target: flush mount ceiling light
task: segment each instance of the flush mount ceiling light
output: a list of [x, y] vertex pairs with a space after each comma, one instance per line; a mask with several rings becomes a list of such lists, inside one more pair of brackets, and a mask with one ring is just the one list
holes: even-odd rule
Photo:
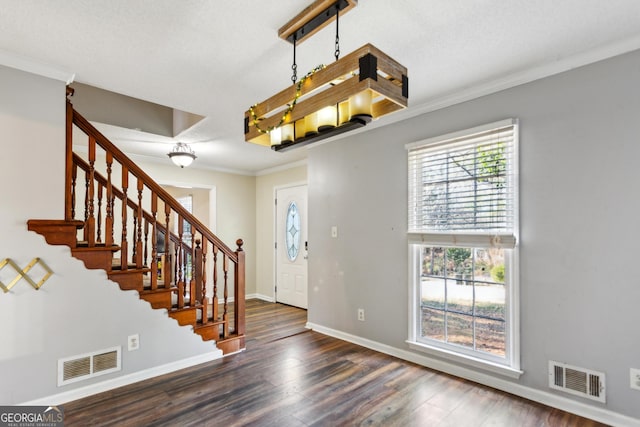
[[[251, 107], [244, 115], [245, 141], [270, 147], [277, 151], [300, 147], [316, 141], [364, 126], [371, 121], [387, 114], [407, 107], [408, 85], [407, 69], [371, 44], [367, 44], [339, 60], [339, 15], [357, 6], [357, 0], [317, 0], [279, 30], [279, 36], [293, 44], [292, 85], [266, 100]], [[336, 21], [336, 37], [335, 62], [327, 66], [318, 66], [301, 78], [297, 80], [296, 45], [334, 20]]]
[[196, 158], [195, 154], [188, 144], [184, 143], [178, 142], [174, 147], [171, 152], [167, 154], [170, 157], [174, 164], [183, 168], [190, 165]]

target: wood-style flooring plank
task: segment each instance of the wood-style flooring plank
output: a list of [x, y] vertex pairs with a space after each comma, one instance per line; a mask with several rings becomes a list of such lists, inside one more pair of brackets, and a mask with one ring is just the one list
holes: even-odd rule
[[247, 336], [247, 350], [225, 358], [189, 368], [65, 404], [65, 426], [272, 426], [276, 427], [327, 426], [448, 426], [509, 427], [513, 426], [550, 427], [596, 427], [602, 424], [441, 373], [305, 329], [306, 311], [284, 305], [249, 299], [246, 304]]

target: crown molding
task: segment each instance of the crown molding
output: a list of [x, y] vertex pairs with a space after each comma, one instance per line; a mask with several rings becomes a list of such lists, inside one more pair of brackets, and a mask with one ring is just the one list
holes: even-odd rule
[[435, 111], [501, 91], [539, 80], [578, 68], [602, 61], [640, 49], [640, 35], [604, 45], [549, 62], [531, 66], [525, 69], [472, 85], [465, 89], [435, 97], [426, 102], [402, 110], [373, 122], [367, 126], [367, 131]]
[[262, 176], [271, 174], [283, 171], [294, 168], [305, 166], [307, 165], [307, 159], [304, 159], [297, 161], [277, 166], [265, 169], [260, 170], [255, 173], [255, 176]]
[[75, 78], [75, 73], [57, 67], [52, 65], [43, 63], [15, 53], [0, 49], [0, 65], [16, 69], [34, 74], [63, 82], [67, 85], [73, 82]]

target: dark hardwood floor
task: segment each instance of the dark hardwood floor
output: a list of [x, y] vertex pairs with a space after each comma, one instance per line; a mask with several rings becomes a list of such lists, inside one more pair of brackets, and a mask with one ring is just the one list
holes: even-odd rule
[[247, 302], [247, 350], [238, 354], [65, 404], [65, 426], [237, 426], [242, 425], [265, 426], [341, 426], [364, 425], [393, 426], [517, 426], [588, 427], [602, 424], [441, 373], [305, 329], [306, 311], [279, 304], [251, 300]]

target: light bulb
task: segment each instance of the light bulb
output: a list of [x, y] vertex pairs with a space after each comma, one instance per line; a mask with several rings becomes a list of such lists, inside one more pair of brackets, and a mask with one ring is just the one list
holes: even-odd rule
[[344, 101], [340, 103], [339, 104], [339, 125], [341, 125], [349, 121], [349, 103], [348, 101]]
[[370, 90], [365, 90], [350, 97], [349, 100], [350, 120], [359, 119], [368, 119], [372, 118], [372, 94]]
[[280, 145], [282, 141], [281, 138], [281, 134], [282, 132], [281, 127], [278, 127], [273, 129], [269, 132], [271, 145], [272, 146]]
[[323, 108], [318, 111], [318, 131], [321, 132], [335, 127], [337, 123], [337, 110], [336, 106], [331, 105]]
[[305, 117], [305, 136], [309, 136], [317, 134], [318, 130], [318, 118], [317, 111], [306, 116]]
[[304, 138], [306, 134], [306, 122], [304, 118], [300, 119], [295, 122], [295, 139], [297, 140], [301, 138]]
[[282, 126], [281, 127], [281, 142], [284, 143], [290, 143], [294, 142], [294, 125], [293, 123], [289, 123]]

